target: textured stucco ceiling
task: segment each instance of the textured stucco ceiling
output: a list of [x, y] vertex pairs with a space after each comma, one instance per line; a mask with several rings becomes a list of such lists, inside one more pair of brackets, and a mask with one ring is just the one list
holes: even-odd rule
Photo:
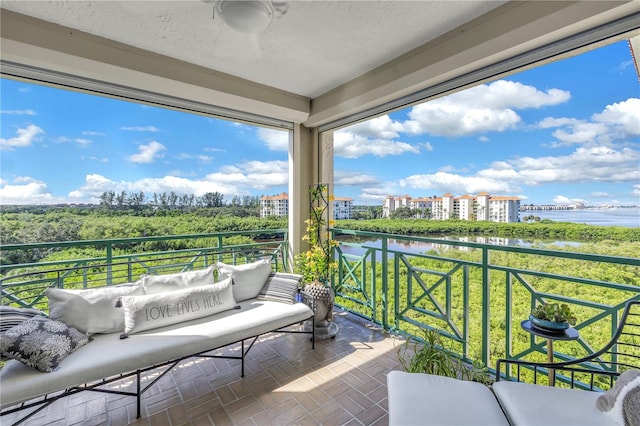
[[265, 32], [257, 36], [243, 34], [228, 28], [220, 18], [213, 19], [214, 2], [208, 1], [50, 1], [2, 0], [3, 8], [209, 68], [289, 92], [312, 98], [322, 94], [504, 3], [500, 1], [447, 0], [391, 1], [289, 1], [287, 13], [275, 20]]

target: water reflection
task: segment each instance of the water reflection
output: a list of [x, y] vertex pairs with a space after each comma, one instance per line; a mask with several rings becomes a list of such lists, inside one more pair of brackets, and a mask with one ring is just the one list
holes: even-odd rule
[[[569, 241], [558, 241], [554, 240], [544, 241], [538, 241], [499, 237], [485, 236], [441, 236], [423, 236], [432, 239], [436, 238], [442, 241], [442, 243], [429, 242], [391, 238], [387, 239], [387, 248], [391, 251], [398, 251], [413, 254], [421, 254], [432, 251], [439, 253], [443, 253], [450, 250], [454, 250], [470, 252], [478, 249], [471, 247], [459, 246], [447, 244], [446, 241], [470, 242], [498, 246], [505, 246], [534, 248], [548, 248], [552, 245], [561, 247], [566, 246], [579, 247], [582, 243]], [[371, 237], [341, 235], [336, 237], [338, 241], [346, 243], [358, 244], [357, 246], [347, 245], [341, 245], [341, 249], [344, 254], [358, 256], [362, 256], [368, 248], [382, 249], [382, 239]], [[380, 260], [380, 252], [377, 252], [377, 259]]]

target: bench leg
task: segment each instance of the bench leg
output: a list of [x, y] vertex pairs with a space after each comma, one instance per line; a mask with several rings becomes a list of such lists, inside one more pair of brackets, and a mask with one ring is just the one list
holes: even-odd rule
[[244, 366], [245, 360], [244, 341], [245, 340], [242, 340], [241, 345], [241, 351], [242, 355], [241, 360], [241, 377], [244, 377], [244, 370], [245, 364]]
[[139, 369], [136, 373], [137, 387], [137, 414], [136, 418], [141, 418], [141, 374]]

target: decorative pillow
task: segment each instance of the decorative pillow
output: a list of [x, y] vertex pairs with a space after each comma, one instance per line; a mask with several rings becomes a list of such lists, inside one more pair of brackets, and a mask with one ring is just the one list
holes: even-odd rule
[[604, 394], [599, 397], [596, 401], [596, 406], [603, 412], [621, 426], [640, 425], [640, 370], [627, 370], [620, 375], [612, 387]]
[[233, 297], [231, 278], [210, 285], [186, 288], [169, 292], [136, 296], [126, 296], [121, 298], [125, 321], [125, 335], [199, 318], [234, 308], [236, 303]]
[[128, 295], [144, 295], [143, 287], [138, 282], [80, 290], [49, 288], [45, 291], [49, 301], [49, 318], [60, 321], [82, 332], [91, 334], [121, 332], [124, 328], [124, 316], [122, 310], [116, 307], [117, 298]]
[[220, 279], [231, 277], [233, 281], [233, 292], [235, 300], [238, 302], [256, 297], [260, 292], [267, 280], [271, 272], [271, 266], [269, 260], [264, 259], [252, 263], [237, 265], [230, 265], [220, 262], [216, 265], [220, 275]]
[[42, 372], [53, 372], [67, 356], [77, 349], [85, 345], [90, 341], [90, 337], [59, 321], [55, 321], [42, 316], [36, 316], [4, 332], [0, 341], [0, 351], [4, 356], [15, 359]]
[[255, 298], [259, 300], [265, 300], [281, 302], [291, 304], [295, 303], [295, 297], [302, 279], [302, 275], [281, 273], [272, 272], [260, 292]]
[[170, 274], [158, 275], [142, 275], [140, 279], [144, 288], [145, 294], [153, 294], [176, 290], [190, 287], [194, 287], [207, 285], [215, 283], [213, 273], [214, 267], [213, 265], [205, 269]]

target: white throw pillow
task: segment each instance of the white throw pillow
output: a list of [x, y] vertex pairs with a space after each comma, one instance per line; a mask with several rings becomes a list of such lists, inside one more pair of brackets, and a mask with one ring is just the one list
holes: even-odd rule
[[137, 296], [126, 296], [121, 298], [125, 321], [125, 335], [191, 320], [203, 317], [234, 308], [235, 304], [231, 287], [231, 278], [209, 285], [191, 287], [167, 292]]
[[142, 286], [138, 282], [79, 290], [51, 288], [45, 289], [49, 304], [49, 318], [62, 322], [84, 333], [88, 334], [121, 332], [124, 328], [124, 316], [122, 310], [116, 307], [116, 301], [122, 296], [144, 294]]
[[216, 266], [219, 272], [220, 279], [231, 277], [233, 281], [233, 292], [235, 300], [238, 302], [256, 297], [260, 292], [269, 277], [271, 270], [271, 265], [269, 260], [264, 259], [255, 262], [239, 265], [229, 265], [218, 261]]
[[170, 274], [158, 275], [142, 275], [140, 279], [144, 288], [145, 294], [153, 294], [176, 290], [190, 287], [194, 287], [207, 285], [215, 283], [213, 273], [214, 267], [213, 265], [205, 269]]

